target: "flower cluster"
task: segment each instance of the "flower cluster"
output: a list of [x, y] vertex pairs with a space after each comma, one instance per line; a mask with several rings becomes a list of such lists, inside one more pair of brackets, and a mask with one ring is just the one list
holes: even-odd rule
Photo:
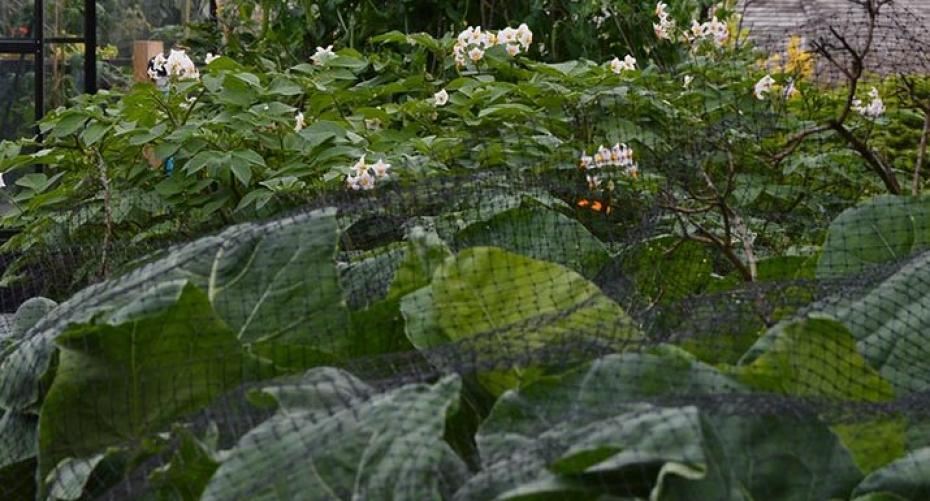
[[854, 99], [852, 103], [852, 109], [864, 116], [868, 118], [877, 118], [884, 114], [886, 109], [884, 104], [877, 89], [874, 86], [869, 93], [871, 100], [868, 105], [864, 105], [860, 99]]
[[719, 20], [715, 15], [711, 20], [704, 23], [699, 23], [695, 20], [692, 20], [692, 25], [690, 31], [684, 33], [683, 38], [689, 43], [694, 43], [709, 39], [712, 40], [717, 47], [721, 47], [725, 45], [729, 39], [730, 34], [727, 23]]
[[300, 111], [298, 111], [295, 116], [295, 125], [294, 129], [295, 133], [299, 133], [303, 129], [307, 126], [306, 125], [304, 114]]
[[356, 191], [361, 190], [370, 190], [374, 189], [376, 179], [380, 179], [387, 178], [391, 165], [380, 159], [373, 164], [367, 164], [364, 154], [351, 169], [351, 171], [347, 176], [346, 181], [348, 188]]
[[587, 182], [592, 190], [596, 189], [600, 185], [601, 181], [597, 174], [589, 173], [593, 170], [608, 167], [618, 167], [623, 169], [623, 173], [628, 176], [634, 178], [638, 177], [639, 169], [633, 157], [634, 153], [633, 149], [625, 144], [617, 143], [611, 148], [607, 148], [601, 145], [594, 154], [590, 156], [583, 152], [580, 158], [579, 164], [579, 168], [586, 173]]
[[322, 47], [316, 47], [316, 51], [311, 57], [312, 62], [316, 65], [321, 66], [325, 64], [330, 60], [336, 57], [336, 55], [333, 51], [333, 45], [330, 45], [324, 48]]
[[673, 35], [672, 34], [676, 27], [675, 22], [670, 16], [667, 10], [668, 6], [665, 2], [658, 2], [656, 6], [655, 13], [659, 19], [659, 23], [654, 23], [653, 25], [655, 34], [657, 38], [667, 40], [673, 40]]
[[615, 57], [609, 64], [611, 69], [613, 73], [620, 74], [625, 71], [631, 71], [636, 69], [636, 59], [630, 55], [626, 55], [622, 61], [618, 58]]
[[489, 48], [499, 45], [503, 46], [508, 55], [512, 57], [529, 50], [534, 35], [525, 23], [515, 29], [508, 27], [496, 33], [489, 31], [483, 31], [481, 27], [470, 27], [458, 34], [453, 50], [454, 60], [459, 67], [464, 66], [468, 60], [476, 63], [482, 59]]
[[147, 72], [151, 79], [160, 82], [167, 78], [174, 77], [181, 79], [199, 79], [199, 72], [193, 62], [184, 50], [171, 49], [168, 57], [166, 59], [163, 54], [158, 54], [149, 61]]

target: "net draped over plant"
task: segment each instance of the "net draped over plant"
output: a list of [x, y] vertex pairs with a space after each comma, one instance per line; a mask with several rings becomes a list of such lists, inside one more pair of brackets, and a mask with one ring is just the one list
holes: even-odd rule
[[[826, 34], [794, 52], [792, 75], [808, 79], [803, 93], [825, 81], [846, 78], [857, 84], [837, 93], [841, 117], [792, 115], [791, 82], [761, 80], [733, 105], [712, 106], [715, 87], [704, 86], [701, 112], [686, 116], [634, 97], [628, 86], [590, 95], [560, 110], [572, 142], [538, 131], [551, 126], [543, 115], [520, 121], [517, 135], [476, 127], [461, 151], [475, 164], [503, 158], [502, 165], [403, 183], [386, 182], [376, 169], [351, 172], [347, 185], [305, 201], [283, 215], [236, 224], [184, 241], [115, 242], [105, 247], [78, 245], [22, 256], [22, 267], [0, 296], [10, 314], [0, 317], [0, 493], [3, 499], [720, 499], [928, 499], [930, 491], [930, 197], [907, 194], [894, 162], [861, 147], [863, 134], [883, 145], [895, 138], [874, 129], [890, 92], [855, 87], [866, 72], [840, 36]], [[843, 202], [859, 185], [841, 183], [815, 193], [827, 169], [870, 176], [868, 194], [888, 190], [854, 205]], [[886, 73], [901, 74], [899, 101], [919, 107], [922, 89], [908, 80], [927, 64], [898, 58]], [[626, 119], [635, 106], [656, 106], [636, 120]], [[570, 65], [550, 65], [551, 72], [582, 71]], [[502, 105], [490, 111], [504, 116], [515, 110]], [[360, 185], [363, 174], [373, 178], [371, 191]], [[68, 224], [84, 225], [80, 208]]]

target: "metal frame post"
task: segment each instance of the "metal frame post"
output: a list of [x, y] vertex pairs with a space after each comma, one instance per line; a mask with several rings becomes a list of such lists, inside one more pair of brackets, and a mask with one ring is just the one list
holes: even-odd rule
[[85, 59], [84, 57], [85, 92], [92, 94], [97, 92], [97, 60], [96, 56], [97, 42], [97, 29], [96, 0], [84, 0], [84, 37]]
[[[35, 45], [34, 52], [34, 81], [35, 103], [35, 120], [38, 122], [45, 115], [45, 62], [44, 53], [45, 47], [44, 24], [44, 0], [34, 0], [34, 21], [33, 40]], [[36, 124], [36, 133], [41, 138], [38, 126]]]

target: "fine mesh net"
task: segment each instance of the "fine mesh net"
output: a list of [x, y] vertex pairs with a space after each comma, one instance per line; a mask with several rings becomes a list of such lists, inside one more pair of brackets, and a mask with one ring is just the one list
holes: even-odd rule
[[[930, 203], [926, 198], [867, 194], [906, 192], [888, 159], [859, 152], [840, 121], [803, 128], [747, 93], [744, 110], [711, 107], [677, 127], [623, 119], [626, 107], [646, 105], [623, 90], [583, 99], [563, 125], [575, 142], [562, 141], [533, 121], [513, 125], [515, 134], [476, 128], [456, 152], [455, 174], [380, 186], [372, 192], [333, 192], [301, 201], [283, 217], [201, 230], [203, 237], [65, 247], [6, 258], [18, 276], [0, 289], [0, 426], [0, 498], [11, 499], [883, 499], [930, 499], [930, 251]], [[849, 15], [819, 17], [807, 45], [816, 60], [810, 79], [826, 89], [874, 72], [908, 77], [927, 71], [925, 47], [913, 30], [916, 14], [889, 4], [873, 15], [844, 3]], [[777, 164], [797, 150], [818, 156], [825, 170], [852, 154], [873, 183], [849, 199], [808, 199], [819, 181], [814, 172], [801, 188], [776, 184], [753, 190], [739, 172], [755, 153]], [[599, 146], [624, 142], [635, 150], [635, 174], [621, 151], [600, 169], [578, 169]], [[876, 26], [888, 28], [869, 58], [856, 59], [856, 47]], [[67, 234], [100, 221], [77, 208]], [[809, 243], [786, 240], [799, 226], [814, 235]]]

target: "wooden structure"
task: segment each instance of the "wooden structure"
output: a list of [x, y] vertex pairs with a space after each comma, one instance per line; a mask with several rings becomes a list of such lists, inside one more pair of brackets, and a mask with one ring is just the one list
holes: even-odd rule
[[157, 54], [164, 53], [164, 42], [156, 40], [135, 40], [132, 46], [132, 57], [133, 81], [140, 82], [149, 81], [147, 70], [148, 61]]

